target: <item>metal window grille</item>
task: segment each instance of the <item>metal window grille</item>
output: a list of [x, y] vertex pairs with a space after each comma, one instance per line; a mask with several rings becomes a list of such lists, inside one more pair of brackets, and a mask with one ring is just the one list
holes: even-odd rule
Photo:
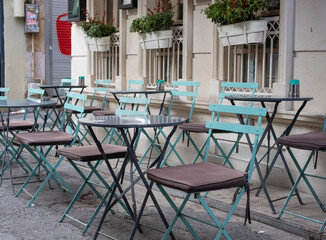
[[183, 35], [183, 29], [182, 25], [177, 27], [173, 27], [173, 34], [172, 47], [168, 49], [164, 49], [146, 50], [148, 52], [144, 58], [146, 62], [146, 68], [145, 79], [147, 79], [147, 88], [156, 88], [158, 78], [165, 81], [165, 87], [170, 88], [172, 87], [172, 82], [182, 78], [182, 63]]
[[107, 52], [94, 52], [94, 75], [95, 79], [109, 79], [111, 80], [111, 84], [115, 84], [116, 77], [120, 75], [119, 68], [119, 33], [116, 33], [111, 36], [111, 46], [109, 51]]
[[226, 77], [227, 81], [238, 82], [258, 82], [259, 86], [258, 93], [265, 94], [272, 94], [272, 84], [278, 81], [278, 69], [279, 47], [279, 16], [275, 17], [267, 18], [268, 22], [268, 29], [266, 41], [262, 44], [253, 44], [233, 46], [228, 47], [226, 54]]

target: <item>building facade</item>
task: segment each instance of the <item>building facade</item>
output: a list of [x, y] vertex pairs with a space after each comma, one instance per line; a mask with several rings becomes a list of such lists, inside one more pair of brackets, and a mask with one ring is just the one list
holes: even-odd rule
[[[128, 32], [133, 19], [147, 14], [147, 7], [152, 8], [156, 1], [149, 0], [138, 0], [138, 8], [126, 10], [119, 9], [118, 0], [87, 0], [87, 9], [93, 15], [97, 14], [102, 15], [104, 10], [115, 19], [114, 23], [118, 28], [118, 32], [113, 35], [110, 52], [91, 52], [87, 49], [80, 23], [73, 23], [71, 33], [71, 78], [77, 78], [84, 75], [88, 86], [86, 93], [91, 94], [95, 79], [112, 79], [111, 90], [125, 90], [129, 79], [140, 79], [145, 81], [146, 89], [156, 88], [156, 79], [164, 79], [166, 88], [170, 88], [173, 81], [200, 81], [199, 95], [196, 104], [193, 120], [206, 120], [210, 118], [208, 107], [210, 103], [217, 103], [222, 81], [259, 82], [259, 94], [280, 95], [288, 93], [289, 79], [300, 79], [300, 95], [314, 97], [313, 101], [309, 102], [301, 114], [292, 133], [321, 130], [326, 106], [324, 94], [326, 70], [324, 66], [326, 61], [326, 30], [324, 9], [326, 9], [326, 0], [290, 0], [270, 1], [270, 11], [262, 17], [268, 20], [269, 28], [266, 43], [257, 45], [253, 44], [234, 47], [223, 47], [218, 37], [216, 25], [210, 22], [202, 12], [212, 0], [173, 0], [175, 15], [173, 46], [170, 50], [141, 50], [138, 34]], [[27, 88], [27, 83], [36, 82], [40, 79], [46, 79], [45, 58], [45, 31], [38, 35], [24, 35], [23, 19], [12, 17], [13, 7], [11, 1], [4, 1], [6, 73], [6, 86], [11, 88], [12, 97], [23, 97]], [[278, 135], [282, 133], [293, 117], [299, 105], [282, 104], [275, 120], [275, 128]], [[269, 179], [269, 183], [286, 187], [290, 186], [282, 163], [278, 161]], [[247, 145], [244, 138], [237, 153], [233, 155], [234, 161], [244, 165], [247, 163], [249, 154]], [[189, 110], [190, 104], [186, 99], [180, 99], [174, 114], [183, 115]], [[184, 143], [179, 146], [185, 159], [191, 159], [196, 152]], [[322, 175], [326, 175], [326, 163], [319, 161], [317, 170], [310, 166], [312, 171], [318, 171]], [[118, 106], [111, 96], [105, 108], [114, 109]], [[44, 22], [45, 1], [34, 1], [41, 3], [40, 20]], [[222, 136], [222, 145], [226, 148], [231, 145], [233, 140]], [[326, 196], [326, 190], [321, 185], [318, 190]], [[299, 158], [304, 159], [308, 153], [302, 151]], [[197, 136], [198, 143], [204, 140], [206, 136]], [[152, 99], [153, 105], [159, 106], [159, 100]], [[295, 172], [295, 167], [290, 162], [290, 168]], [[209, 149], [212, 153], [219, 152], [215, 149]], [[318, 158], [326, 158], [322, 152]], [[265, 141], [262, 148], [266, 149], [267, 143]], [[41, 23], [41, 29], [45, 25]]]

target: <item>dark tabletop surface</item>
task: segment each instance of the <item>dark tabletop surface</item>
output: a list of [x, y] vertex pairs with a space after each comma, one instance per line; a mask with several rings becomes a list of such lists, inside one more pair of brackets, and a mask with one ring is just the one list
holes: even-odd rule
[[81, 124], [90, 126], [99, 127], [106, 127], [125, 128], [144, 127], [142, 128], [153, 127], [157, 127], [176, 126], [183, 123], [187, 120], [181, 117], [175, 116], [153, 115], [144, 116], [126, 115], [120, 115], [98, 116], [92, 116], [94, 115], [78, 120]]
[[64, 85], [66, 86], [62, 85], [41, 85], [38, 87], [43, 88], [85, 88], [88, 86], [84, 85]]
[[34, 107], [38, 107], [43, 106], [41, 107], [51, 106], [56, 104], [56, 101], [46, 101], [38, 100], [20, 99], [16, 99], [12, 100], [0, 100], [0, 108], [17, 108]]
[[313, 97], [301, 96], [303, 97], [293, 97], [285, 96], [263, 95], [252, 96], [250, 95], [229, 95], [224, 97], [227, 98], [225, 99], [236, 101], [255, 101], [262, 102], [260, 101], [267, 102], [272, 102], [291, 101], [308, 101], [313, 100]]
[[115, 91], [109, 92], [115, 95], [120, 94], [158, 94], [169, 93], [172, 91], [166, 90], [144, 90], [146, 91], [142, 90], [138, 90], [134, 91]]

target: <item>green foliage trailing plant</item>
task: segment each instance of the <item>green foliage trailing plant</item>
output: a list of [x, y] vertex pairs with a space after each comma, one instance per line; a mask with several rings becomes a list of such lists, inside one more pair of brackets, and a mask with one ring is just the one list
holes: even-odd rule
[[207, 17], [207, 18], [211, 19], [212, 22], [216, 24], [225, 25], [237, 23], [257, 19], [256, 15], [257, 11], [264, 10], [267, 6], [266, 0], [215, 0], [215, 2], [209, 6], [203, 11]]
[[96, 13], [94, 18], [90, 17], [89, 13], [85, 9], [84, 12], [85, 16], [86, 14], [87, 21], [84, 21], [81, 27], [87, 37], [94, 38], [100, 38], [109, 36], [116, 32], [116, 28], [111, 24], [115, 21], [112, 19], [107, 23], [105, 23], [105, 19], [106, 13], [104, 10], [101, 20]]
[[140, 18], [134, 19], [130, 27], [130, 32], [136, 32], [140, 34], [145, 33], [151, 33], [156, 31], [165, 30], [169, 30], [170, 28], [173, 24], [174, 23], [173, 19], [174, 11], [173, 13], [173, 8], [170, 2], [170, 0], [157, 0], [155, 8], [152, 10], [148, 8], [147, 9], [148, 13], [147, 15]]

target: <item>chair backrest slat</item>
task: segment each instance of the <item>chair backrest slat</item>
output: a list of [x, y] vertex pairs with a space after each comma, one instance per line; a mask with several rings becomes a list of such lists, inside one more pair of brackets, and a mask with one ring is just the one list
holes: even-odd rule
[[245, 106], [237, 106], [229, 105], [215, 104], [211, 104], [209, 107], [209, 111], [222, 112], [226, 113], [245, 114], [260, 116], [261, 116], [263, 110], [263, 112], [267, 111], [263, 108], [256, 108]]
[[31, 88], [28, 91], [28, 95], [27, 99], [34, 100], [32, 99], [36, 100], [34, 99], [39, 99], [44, 95], [45, 91], [46, 90], [41, 89], [37, 89]]
[[[255, 92], [258, 87], [258, 83], [252, 83], [234, 82], [222, 82], [221, 85], [222, 89], [222, 93], [219, 94], [220, 103], [222, 103], [225, 96], [234, 95], [240, 95], [247, 94], [253, 96], [255, 95]], [[228, 91], [229, 88], [235, 88], [236, 90], [240, 89], [244, 90], [242, 92], [236, 91]], [[252, 104], [252, 102], [250, 102], [250, 107]]]
[[[121, 97], [120, 100], [120, 104], [119, 109], [114, 113], [117, 115], [147, 115], [148, 113], [148, 105], [150, 104], [150, 100], [149, 98], [131, 97]], [[126, 104], [131, 105], [131, 109], [126, 109]], [[143, 105], [145, 106], [142, 108], [139, 107]], [[133, 106], [136, 105], [137, 105], [137, 107]]]
[[128, 84], [127, 91], [132, 91], [137, 90], [135, 91], [139, 90], [142, 91], [143, 89], [144, 81], [142, 80], [128, 80]]
[[8, 98], [9, 93], [10, 89], [8, 88], [0, 88], [0, 92], [1, 96], [0, 94], [0, 100], [7, 100]]
[[206, 128], [210, 128], [215, 129], [228, 131], [238, 133], [257, 134], [261, 135], [262, 134], [264, 129], [263, 127], [259, 127], [246, 125], [242, 125], [231, 123], [226, 123], [210, 121], [207, 121], [206, 124]]

